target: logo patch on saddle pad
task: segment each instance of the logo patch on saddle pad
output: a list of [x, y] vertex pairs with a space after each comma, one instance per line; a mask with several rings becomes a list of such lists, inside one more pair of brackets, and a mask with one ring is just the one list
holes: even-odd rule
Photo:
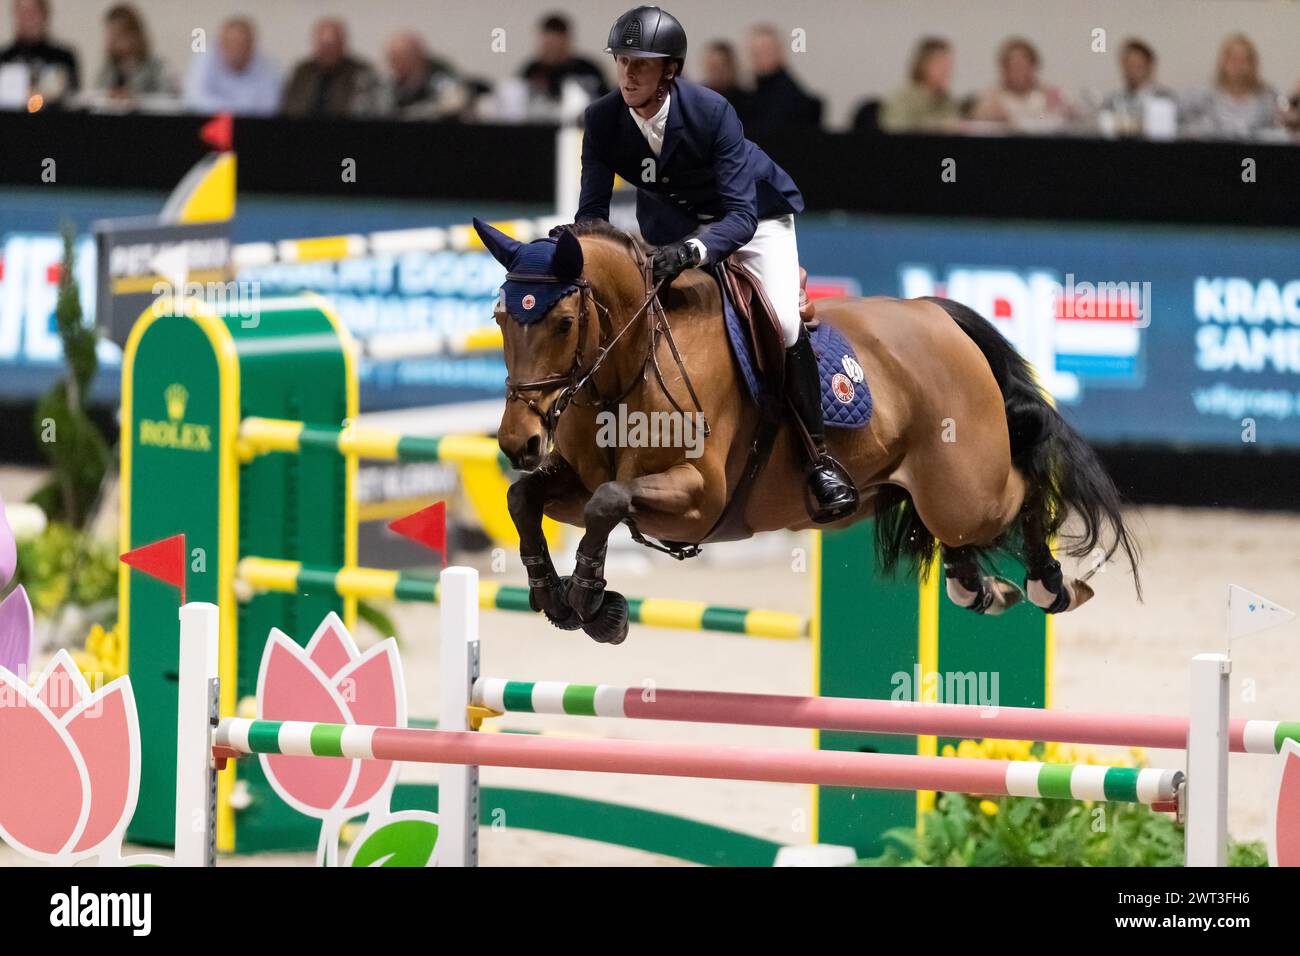
[[831, 390], [836, 399], [843, 404], [847, 404], [851, 402], [854, 396], [855, 389], [853, 384], [847, 375], [840, 373], [836, 373], [831, 380]]

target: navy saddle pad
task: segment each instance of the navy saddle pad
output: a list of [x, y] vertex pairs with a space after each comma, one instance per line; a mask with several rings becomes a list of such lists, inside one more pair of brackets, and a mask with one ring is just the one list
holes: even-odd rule
[[[872, 413], [872, 397], [863, 371], [852, 346], [842, 333], [828, 323], [822, 322], [812, 334], [811, 341], [818, 363], [822, 387], [822, 406], [825, 423], [828, 427], [860, 428], [869, 424]], [[760, 379], [750, 339], [727, 293], [727, 284], [719, 281], [724, 307], [725, 323], [731, 348], [752, 399], [761, 405], [765, 396], [780, 394], [783, 384]], [[719, 277], [714, 269], [715, 280]]]

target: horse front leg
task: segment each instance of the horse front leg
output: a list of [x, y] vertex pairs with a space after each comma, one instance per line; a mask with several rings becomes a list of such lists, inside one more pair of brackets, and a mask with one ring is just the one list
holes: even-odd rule
[[545, 614], [549, 622], [564, 630], [576, 630], [582, 624], [564, 596], [566, 589], [553, 564], [542, 528], [543, 513], [547, 503], [582, 492], [581, 482], [565, 460], [556, 456], [514, 482], [507, 491], [507, 507], [520, 538], [519, 553], [528, 577], [530, 607]]
[[567, 599], [587, 634], [599, 643], [620, 644], [626, 638], [629, 628], [629, 610], [626, 598], [620, 593], [606, 590], [605, 565], [609, 536], [617, 525], [628, 518], [644, 519], [658, 516], [689, 521], [698, 519], [704, 499], [705, 482], [699, 471], [692, 466], [683, 464], [661, 472], [626, 481], [616, 480], [604, 483], [596, 489], [584, 510], [585, 533], [578, 546], [574, 573], [568, 581]]

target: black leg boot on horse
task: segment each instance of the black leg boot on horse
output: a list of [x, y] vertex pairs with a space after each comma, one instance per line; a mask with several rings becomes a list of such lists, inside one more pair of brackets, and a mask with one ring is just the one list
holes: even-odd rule
[[941, 550], [948, 597], [956, 605], [976, 613], [995, 617], [1019, 603], [1024, 597], [1023, 591], [1012, 582], [1004, 578], [983, 573], [978, 562], [978, 549], [970, 547], [945, 547]]
[[796, 343], [785, 350], [785, 391], [809, 459], [807, 489], [810, 499], [809, 515], [818, 524], [832, 523], [850, 516], [858, 510], [860, 500], [856, 487], [841, 464], [828, 453], [825, 438], [825, 429], [821, 403], [821, 383], [815, 354], [807, 331], [802, 328]]

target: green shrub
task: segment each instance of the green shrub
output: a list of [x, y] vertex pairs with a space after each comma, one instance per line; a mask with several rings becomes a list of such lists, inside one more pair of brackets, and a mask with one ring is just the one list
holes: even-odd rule
[[[1170, 814], [1156, 812], [1140, 804], [1099, 803], [1023, 797], [979, 798], [956, 794], [941, 794], [934, 810], [924, 815], [921, 834], [909, 827], [887, 831], [885, 853], [859, 863], [872, 866], [989, 866], [1012, 867], [1062, 866], [1122, 867], [1168, 867], [1182, 865], [1184, 849], [1183, 831]], [[1267, 866], [1262, 843], [1231, 844], [1229, 860], [1231, 866]]]
[[18, 581], [26, 588], [36, 616], [48, 619], [69, 605], [84, 609], [92, 621], [112, 621], [116, 616], [118, 561], [115, 547], [112, 542], [97, 541], [63, 523], [51, 523], [39, 535], [18, 543]]

